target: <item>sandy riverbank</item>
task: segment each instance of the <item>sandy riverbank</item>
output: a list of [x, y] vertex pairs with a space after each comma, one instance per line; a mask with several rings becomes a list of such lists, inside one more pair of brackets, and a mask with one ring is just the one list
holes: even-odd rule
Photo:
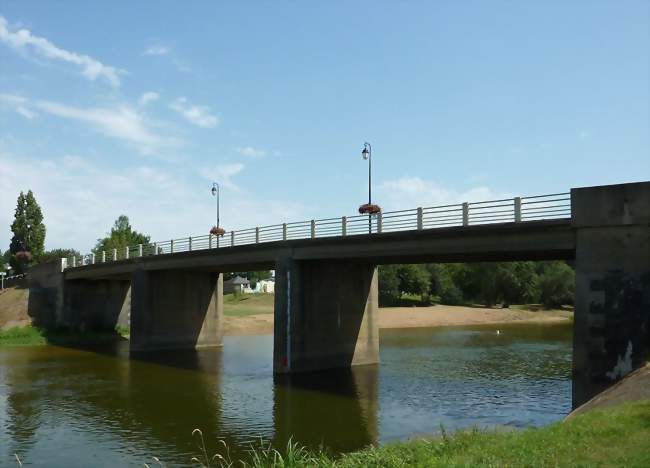
[[[514, 309], [495, 309], [437, 305], [432, 307], [409, 307], [379, 308], [379, 328], [383, 329], [396, 328], [418, 328], [483, 324], [520, 323], [548, 323], [568, 321], [573, 313], [564, 311], [547, 311], [533, 312]], [[226, 315], [224, 331], [226, 335], [245, 335], [268, 334], [273, 333], [273, 315], [268, 313], [235, 317]]]

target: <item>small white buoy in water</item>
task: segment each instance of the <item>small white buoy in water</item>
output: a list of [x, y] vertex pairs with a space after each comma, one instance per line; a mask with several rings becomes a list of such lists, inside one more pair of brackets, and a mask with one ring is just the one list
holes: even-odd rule
[[500, 334], [500, 330], [497, 329], [496, 332], [497, 336], [498, 335]]

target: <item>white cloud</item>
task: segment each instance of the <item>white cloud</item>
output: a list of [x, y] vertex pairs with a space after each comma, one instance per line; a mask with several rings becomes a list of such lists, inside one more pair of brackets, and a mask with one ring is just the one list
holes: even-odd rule
[[144, 106], [159, 99], [160, 95], [158, 93], [154, 92], [146, 92], [141, 95], [141, 96], [138, 101], [141, 106]]
[[0, 41], [6, 44], [13, 49], [24, 51], [31, 51], [40, 56], [49, 59], [58, 60], [77, 65], [81, 68], [81, 72], [83, 76], [92, 81], [102, 77], [109, 85], [116, 87], [120, 85], [120, 77], [118, 76], [126, 72], [117, 68], [105, 65], [99, 61], [87, 55], [75, 53], [58, 47], [45, 38], [33, 35], [28, 29], [20, 29], [16, 31], [11, 31], [5, 18], [0, 15]]
[[265, 150], [248, 146], [243, 147], [235, 147], [235, 151], [243, 156], [254, 158], [258, 158], [266, 156], [267, 152]]
[[26, 107], [27, 103], [27, 99], [23, 97], [14, 95], [4, 94], [0, 94], [0, 109], [5, 107], [13, 110], [24, 117], [31, 120], [37, 116], [37, 114], [28, 108]]
[[418, 177], [404, 177], [383, 182], [379, 188], [381, 200], [386, 200], [382, 207], [387, 210], [394, 210], [411, 208], [419, 206], [424, 207], [430, 207], [467, 202], [484, 201], [507, 198], [511, 199], [512, 195], [504, 192], [497, 192], [485, 186], [479, 186], [462, 191], [446, 188], [431, 181], [424, 180]]
[[216, 182], [226, 187], [237, 190], [239, 189], [231, 180], [232, 177], [242, 172], [245, 167], [242, 163], [232, 163], [230, 164], [221, 165], [214, 167], [201, 169], [200, 174], [207, 180]]
[[19, 112], [21, 108], [29, 114], [34, 114], [34, 110], [59, 117], [73, 120], [89, 124], [96, 130], [107, 136], [135, 146], [142, 154], [150, 154], [155, 153], [166, 147], [178, 147], [179, 141], [169, 137], [158, 134], [144, 114], [127, 105], [118, 105], [114, 107], [103, 107], [81, 108], [50, 101], [32, 101], [20, 96], [0, 94], [0, 103]]
[[[43, 211], [45, 223], [47, 227], [46, 248], [71, 247], [87, 253], [98, 238], [103, 237], [120, 214], [127, 214], [135, 230], [151, 235], [153, 242], [207, 234], [208, 230], [214, 223], [214, 198], [210, 195], [211, 179], [203, 188], [201, 178], [184, 172], [182, 167], [172, 166], [161, 167], [137, 164], [129, 167], [114, 167], [77, 155], [67, 155], [62, 158], [44, 159], [9, 153], [0, 149], [0, 245], [8, 245], [11, 234], [8, 228], [13, 219], [16, 199], [21, 190], [32, 189]], [[268, 199], [268, 194], [262, 194], [263, 200], [245, 191], [238, 191], [236, 196], [232, 196], [232, 189], [223, 185], [220, 216], [226, 229], [242, 229], [305, 218], [304, 209], [299, 203]], [[216, 169], [216, 173], [233, 175], [244, 169], [238, 165], [227, 165]]]
[[169, 49], [167, 47], [160, 45], [153, 45], [149, 47], [144, 51], [145, 56], [146, 55], [153, 55], [157, 56], [166, 55], [169, 53]]
[[212, 128], [217, 126], [219, 122], [219, 118], [210, 113], [209, 107], [189, 104], [186, 98], [182, 97], [175, 100], [170, 104], [170, 108], [178, 113], [189, 122], [200, 127], [207, 128]]

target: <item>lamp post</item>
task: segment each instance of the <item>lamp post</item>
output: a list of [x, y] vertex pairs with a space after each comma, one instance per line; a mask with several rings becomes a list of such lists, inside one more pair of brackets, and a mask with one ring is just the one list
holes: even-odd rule
[[[371, 144], [365, 141], [363, 149], [361, 153], [364, 160], [368, 160], [368, 205], [371, 205], [372, 201], [371, 182], [372, 178], [371, 177], [371, 171], [372, 165], [371, 161], [372, 149]], [[369, 234], [372, 233], [372, 217], [369, 213]]]
[[214, 182], [211, 190], [211, 194], [216, 197], [216, 225], [218, 229], [220, 226], [220, 193], [220, 187], [218, 183]]
[[361, 153], [364, 160], [368, 160], [368, 204], [372, 204], [371, 195], [371, 166], [372, 168], [371, 159], [372, 149], [370, 143], [365, 142], [364, 147]]

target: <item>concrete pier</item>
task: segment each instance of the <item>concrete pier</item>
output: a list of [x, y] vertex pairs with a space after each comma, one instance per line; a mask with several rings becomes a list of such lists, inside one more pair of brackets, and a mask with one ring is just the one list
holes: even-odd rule
[[650, 351], [650, 183], [640, 183], [572, 189], [572, 222], [576, 237], [576, 278], [573, 371], [573, 406], [577, 407], [614, 383], [647, 359]]
[[291, 373], [375, 363], [379, 362], [379, 337], [377, 317], [378, 299], [378, 279], [375, 265], [363, 262], [327, 260], [295, 260], [287, 258], [278, 261], [276, 268], [274, 339], [274, 373]]
[[99, 331], [114, 331], [117, 325], [127, 327], [129, 322], [130, 304], [130, 284], [129, 280], [111, 279], [103, 279], [91, 281], [79, 280], [66, 282], [63, 309], [63, 323], [77, 329]]
[[131, 350], [136, 351], [178, 348], [191, 348], [209, 346], [218, 346], [222, 344], [223, 300], [223, 275], [218, 273], [182, 270], [147, 271], [139, 268], [132, 273], [131, 282]]

